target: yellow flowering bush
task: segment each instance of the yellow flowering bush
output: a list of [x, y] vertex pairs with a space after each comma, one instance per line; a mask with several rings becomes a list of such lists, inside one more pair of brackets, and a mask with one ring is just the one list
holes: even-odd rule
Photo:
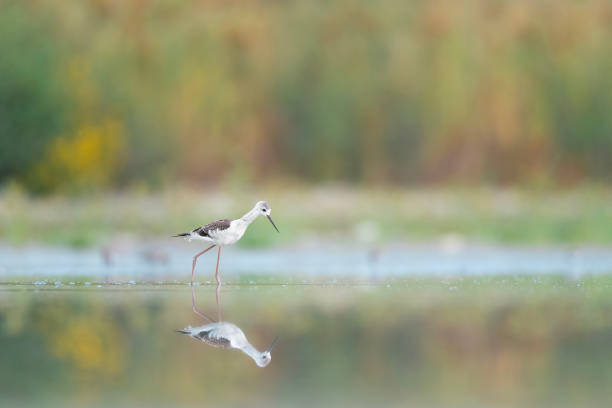
[[53, 191], [57, 190], [68, 191], [84, 190], [109, 186], [115, 179], [124, 161], [125, 143], [123, 126], [120, 122], [108, 119], [99, 124], [84, 124], [78, 127], [73, 134], [57, 138], [50, 145], [40, 163], [34, 167], [29, 177], [29, 182], [43, 190]]

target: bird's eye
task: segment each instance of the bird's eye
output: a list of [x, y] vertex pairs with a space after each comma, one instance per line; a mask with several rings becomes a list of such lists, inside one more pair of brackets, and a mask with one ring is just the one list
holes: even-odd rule
[[261, 210], [264, 212], [268, 211], [264, 208], [264, 209]]

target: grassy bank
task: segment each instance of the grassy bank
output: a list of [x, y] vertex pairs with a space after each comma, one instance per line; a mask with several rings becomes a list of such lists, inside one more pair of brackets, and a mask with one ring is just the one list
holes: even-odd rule
[[0, 240], [14, 244], [40, 243], [80, 247], [95, 246], [121, 236], [164, 238], [218, 218], [238, 217], [248, 210], [255, 201], [264, 198], [270, 202], [281, 234], [276, 234], [266, 222], [256, 221], [239, 244], [245, 246], [268, 246], [307, 243], [313, 240], [336, 240], [342, 244], [395, 242], [400, 241], [434, 241], [448, 238], [491, 243], [536, 244], [612, 244], [612, 191], [602, 188], [583, 188], [565, 191], [544, 192], [538, 191], [487, 189], [445, 189], [395, 190], [331, 188], [283, 189], [272, 188], [259, 192], [231, 189], [225, 192], [176, 189], [154, 194], [133, 192], [127, 193], [98, 194], [76, 198], [64, 197], [32, 198], [15, 190], [5, 190], [0, 196]]

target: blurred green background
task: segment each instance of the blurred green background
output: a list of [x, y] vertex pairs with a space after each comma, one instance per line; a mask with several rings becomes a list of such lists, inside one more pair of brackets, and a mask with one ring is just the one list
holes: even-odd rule
[[[608, 407], [611, 396], [612, 279], [602, 271], [612, 254], [612, 6], [610, 0], [304, 0], [0, 0], [0, 401], [11, 406], [317, 406], [336, 406], [511, 407]], [[241, 326], [252, 343], [260, 348], [277, 334], [281, 337], [270, 366], [263, 371], [237, 351], [216, 350], [172, 332], [196, 321], [186, 281], [198, 246], [169, 237], [215, 219], [240, 216], [262, 198], [270, 202], [281, 235], [263, 220], [255, 221], [238, 245], [269, 250], [224, 252], [224, 318]], [[210, 311], [213, 305], [213, 254], [199, 261], [196, 279], [201, 308]], [[228, 261], [257, 254], [271, 261], [279, 275], [267, 275], [254, 264], [237, 274]], [[449, 276], [416, 276], [414, 254], [451, 266]], [[339, 276], [327, 263], [335, 251], [344, 253], [351, 276]], [[308, 255], [316, 259], [317, 280], [299, 275], [299, 261]], [[519, 265], [506, 276], [495, 276], [498, 264]], [[359, 274], [366, 262], [371, 272]]]
[[414, 185], [449, 183], [564, 186], [587, 182], [607, 182], [612, 176], [612, 3], [604, 0], [549, 0], [321, 1], [276, 1], [68, 0], [22, 1], [1, 0], [0, 25], [0, 182], [15, 181], [32, 193], [77, 192], [145, 185], [153, 188], [182, 183], [198, 186], [226, 183], [290, 183], [345, 182], [363, 185]]
[[286, 234], [274, 238], [258, 227], [241, 245], [264, 245], [297, 240], [301, 235], [334, 232], [345, 238], [358, 229], [361, 218], [375, 223], [371, 240], [429, 240], [453, 233], [480, 241], [534, 243], [612, 243], [611, 179], [612, 171], [612, 3], [601, 0], [539, 0], [333, 1], [270, 1], [72, 0], [0, 1], [0, 238], [15, 244], [31, 241], [78, 246], [96, 245], [120, 232], [166, 236], [217, 218], [239, 216], [260, 198], [270, 201]]

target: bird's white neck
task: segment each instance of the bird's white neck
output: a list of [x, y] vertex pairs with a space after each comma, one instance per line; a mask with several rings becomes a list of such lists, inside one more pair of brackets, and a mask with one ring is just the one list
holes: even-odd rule
[[249, 343], [247, 342], [242, 348], [241, 346], [241, 351], [242, 351], [254, 360], [256, 363], [261, 360], [261, 357], [262, 353], [256, 349]]
[[258, 209], [254, 208], [253, 209], [246, 213], [240, 220], [248, 224], [252, 223], [260, 214]]

